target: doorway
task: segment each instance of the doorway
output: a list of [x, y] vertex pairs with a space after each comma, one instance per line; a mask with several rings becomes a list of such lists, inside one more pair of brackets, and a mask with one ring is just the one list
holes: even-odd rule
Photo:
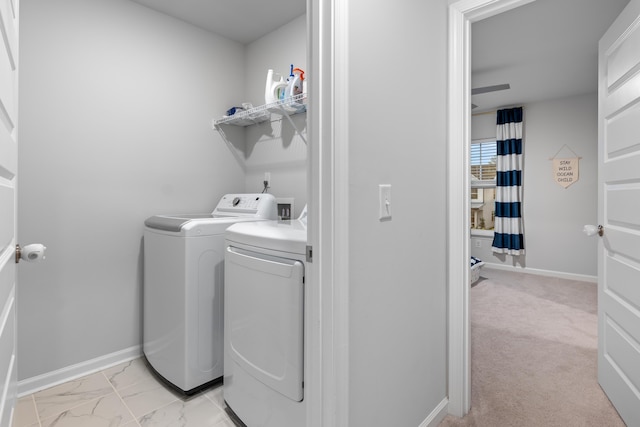
[[475, 0], [466, 2], [458, 2], [449, 6], [449, 74], [450, 78], [448, 98], [449, 118], [448, 129], [449, 139], [448, 143], [449, 173], [448, 180], [449, 244], [448, 251], [449, 311], [449, 413], [462, 418], [469, 410], [471, 402], [470, 369], [470, 335], [469, 312], [469, 275], [468, 262], [470, 255], [470, 193], [469, 189], [470, 177], [469, 159], [471, 115], [470, 109], [471, 101], [471, 27], [472, 23], [529, 3], [534, 0]]
[[[470, 251], [470, 196], [469, 192], [470, 174], [469, 156], [471, 136], [471, 58], [471, 27], [474, 23], [533, 2], [533, 0], [501, 0], [494, 2], [474, 0], [450, 4], [449, 23], [449, 73], [450, 77], [449, 94], [449, 212], [450, 216], [449, 231], [449, 326], [449, 399], [449, 412], [460, 417], [469, 411], [470, 405], [470, 336], [469, 315], [468, 262]], [[526, 99], [515, 102], [527, 103]]]

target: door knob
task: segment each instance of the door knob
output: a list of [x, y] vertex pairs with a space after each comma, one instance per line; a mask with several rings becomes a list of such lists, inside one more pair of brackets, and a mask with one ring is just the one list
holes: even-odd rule
[[19, 244], [16, 245], [15, 258], [15, 262], [18, 263], [21, 259], [28, 262], [37, 262], [45, 259], [44, 253], [46, 249], [44, 245], [36, 243], [27, 245], [22, 249]]
[[590, 225], [590, 224], [584, 226], [583, 231], [587, 236], [594, 236], [592, 235], [598, 234], [599, 236], [603, 236], [604, 232], [604, 227], [601, 225], [596, 226], [594, 225]]

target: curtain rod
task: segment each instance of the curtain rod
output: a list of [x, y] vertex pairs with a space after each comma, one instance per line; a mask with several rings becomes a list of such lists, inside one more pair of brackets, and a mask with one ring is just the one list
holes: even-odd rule
[[472, 116], [476, 116], [492, 114], [496, 114], [497, 112], [497, 110], [493, 110], [491, 111], [481, 112], [472, 114]]
[[503, 106], [496, 109], [483, 112], [476, 113], [472, 113], [472, 116], [486, 115], [489, 114], [496, 114], [498, 110], [514, 108], [521, 107], [524, 109], [524, 106], [520, 105], [513, 105], [509, 106]]

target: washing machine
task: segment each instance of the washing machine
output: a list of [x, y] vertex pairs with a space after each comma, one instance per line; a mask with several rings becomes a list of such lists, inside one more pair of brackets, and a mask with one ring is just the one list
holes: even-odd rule
[[272, 194], [228, 194], [223, 196], [211, 214], [159, 215], [148, 218], [145, 222], [144, 240], [143, 321], [143, 352], [152, 370], [170, 386], [186, 394], [193, 394], [221, 380], [223, 373], [223, 322], [224, 232], [230, 225], [243, 222], [277, 219], [277, 203]]
[[223, 396], [231, 416], [249, 427], [299, 427], [306, 424], [306, 403], [304, 399], [304, 369], [305, 267], [307, 234], [305, 220], [299, 220], [235, 224], [227, 229], [225, 258], [224, 365]]

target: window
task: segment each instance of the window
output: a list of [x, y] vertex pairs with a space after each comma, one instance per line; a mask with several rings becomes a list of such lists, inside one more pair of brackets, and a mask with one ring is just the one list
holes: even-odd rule
[[[495, 210], [496, 178], [497, 145], [495, 140], [472, 141], [471, 148], [470, 164], [471, 170], [471, 223], [472, 233], [481, 230], [494, 230]], [[474, 234], [485, 234], [481, 232]]]

